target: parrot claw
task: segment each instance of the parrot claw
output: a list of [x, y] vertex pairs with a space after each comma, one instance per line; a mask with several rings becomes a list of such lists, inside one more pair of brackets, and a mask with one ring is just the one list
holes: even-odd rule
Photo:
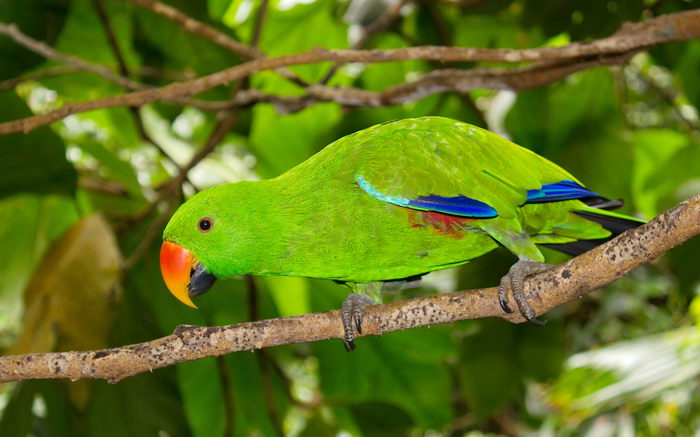
[[344, 301], [341, 308], [341, 314], [344, 330], [344, 346], [347, 351], [351, 351], [355, 349], [355, 330], [358, 334], [362, 334], [362, 321], [364, 310], [367, 306], [374, 305], [377, 303], [368, 296], [355, 293], [351, 293]]
[[513, 313], [513, 311], [508, 304], [507, 299], [507, 289], [508, 288], [499, 286], [499, 302], [501, 307], [504, 311], [505, 312], [509, 314]]
[[536, 261], [522, 258], [511, 266], [508, 273], [502, 278], [499, 286], [498, 293], [499, 302], [503, 310], [507, 313], [512, 313], [513, 311], [508, 304], [508, 289], [510, 288], [515, 301], [521, 314], [532, 324], [538, 326], [543, 326], [546, 322], [537, 319], [534, 311], [528, 302], [524, 292], [524, 281], [527, 277], [546, 270], [552, 267], [551, 265]]

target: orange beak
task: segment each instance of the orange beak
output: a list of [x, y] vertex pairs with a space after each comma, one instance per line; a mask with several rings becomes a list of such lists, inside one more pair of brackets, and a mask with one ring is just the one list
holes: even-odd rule
[[193, 308], [197, 308], [190, 298], [188, 290], [188, 286], [190, 282], [190, 276], [193, 269], [194, 257], [191, 252], [176, 243], [165, 241], [161, 247], [160, 256], [160, 264], [162, 276], [167, 287], [174, 296], [183, 303]]

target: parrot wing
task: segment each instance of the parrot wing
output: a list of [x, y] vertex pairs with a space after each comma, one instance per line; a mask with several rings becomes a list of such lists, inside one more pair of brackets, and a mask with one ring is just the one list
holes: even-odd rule
[[604, 198], [585, 188], [570, 174], [551, 162], [488, 131], [463, 123], [438, 117], [426, 117], [380, 125], [352, 139], [361, 143], [363, 159], [355, 174], [356, 183], [368, 194], [380, 200], [408, 208], [474, 218], [514, 217], [518, 208], [528, 203], [542, 203], [585, 198]]

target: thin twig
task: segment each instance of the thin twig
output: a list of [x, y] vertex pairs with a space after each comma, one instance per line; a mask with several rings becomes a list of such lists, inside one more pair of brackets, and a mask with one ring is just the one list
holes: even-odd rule
[[[0, 382], [18, 381], [29, 379], [67, 378], [71, 379], [92, 378], [116, 382], [129, 376], [196, 359], [299, 342], [309, 342], [332, 338], [342, 338], [343, 332], [339, 311], [324, 312], [216, 327], [179, 326], [172, 335], [142, 343], [97, 351], [41, 353], [0, 357]], [[610, 283], [643, 264], [650, 262], [668, 250], [700, 233], [700, 193], [662, 214], [643, 226], [626, 232], [612, 240], [567, 262], [527, 279], [525, 285], [526, 296], [537, 314], [542, 314], [554, 307], [583, 296]], [[375, 335], [422, 326], [453, 322], [458, 320], [491, 317], [499, 317], [518, 323], [525, 321], [521, 314], [504, 314], [498, 302], [496, 287], [422, 297], [384, 305], [367, 307], [363, 321], [363, 335]]]
[[0, 82], [0, 91], [11, 90], [21, 83], [29, 81], [45, 79], [83, 71], [81, 68], [70, 65], [60, 65], [26, 74], [15, 78], [8, 79], [4, 81]]
[[4, 34], [11, 38], [17, 43], [31, 51], [39, 54], [48, 59], [60, 62], [64, 64], [71, 65], [85, 71], [91, 72], [120, 85], [130, 90], [142, 90], [147, 88], [147, 86], [118, 75], [108, 68], [101, 65], [88, 62], [81, 58], [63, 53], [56, 50], [42, 42], [34, 39], [21, 32], [17, 26], [13, 23], [7, 24], [0, 21], [0, 34]]
[[[193, 18], [170, 6], [155, 0], [128, 0], [138, 6], [151, 11], [167, 19], [172, 21], [189, 33], [200, 36], [248, 60], [256, 59], [265, 57], [265, 54], [254, 45], [246, 45], [230, 37], [224, 33], [204, 23]], [[294, 83], [302, 87], [308, 85], [308, 83], [286, 68], [279, 68], [276, 72]]]
[[0, 134], [16, 132], [28, 132], [36, 128], [61, 119], [71, 114], [103, 108], [122, 106], [138, 106], [158, 100], [171, 100], [196, 94], [220, 85], [243, 78], [258, 72], [287, 66], [308, 64], [326, 61], [339, 62], [391, 62], [422, 59], [447, 62], [460, 61], [505, 62], [535, 62], [548, 61], [547, 66], [551, 63], [584, 59], [613, 58], [621, 58], [660, 43], [686, 40], [700, 37], [700, 10], [692, 10], [657, 17], [641, 23], [627, 24], [612, 36], [585, 44], [573, 43], [566, 46], [518, 50], [512, 49], [486, 49], [434, 46], [424, 46], [383, 50], [333, 50], [315, 49], [302, 53], [257, 59], [190, 81], [175, 83], [156, 89], [148, 89], [95, 100], [66, 104], [55, 111], [18, 120], [0, 123]]
[[[265, 404], [269, 417], [275, 431], [278, 436], [284, 436], [279, 413], [275, 401], [271, 377], [268, 366], [266, 364], [263, 350], [256, 350], [255, 352], [257, 365], [261, 376], [262, 388]], [[249, 318], [252, 322], [259, 318], [259, 309], [258, 288], [254, 277], [250, 275], [244, 275], [248, 296]]]
[[95, 9], [105, 32], [108, 43], [111, 48], [117, 63], [118, 68], [121, 75], [126, 78], [130, 77], [130, 72], [126, 64], [125, 60], [110, 22], [109, 17], [102, 0], [92, 0], [93, 6]]
[[[102, 0], [92, 0], [93, 5], [100, 21], [109, 45], [115, 57], [119, 71], [122, 77], [128, 80], [130, 76], [130, 72], [128, 68], [110, 22], [109, 17]], [[174, 167], [179, 168], [178, 164], [171, 158], [161, 146], [148, 135], [140, 115], [138, 107], [130, 106], [128, 109], [139, 136], [145, 142], [154, 146], [164, 158], [168, 160]]]
[[[174, 191], [176, 191], [187, 178], [188, 172], [211, 153], [235, 123], [235, 117], [226, 118], [226, 123], [219, 123], [216, 127], [203, 146], [198, 150], [184, 167], [180, 168], [179, 172], [164, 184], [160, 189], [156, 198], [147, 206], [143, 210], [123, 221], [117, 228], [117, 232], [122, 232], [128, 229], [150, 216], [157, 208], [161, 202], [171, 197]], [[129, 268], [134, 264], [128, 264]]]
[[[161, 201], [168, 198], [172, 194], [179, 191], [181, 184], [186, 180], [188, 172], [213, 151], [235, 124], [236, 114], [232, 109], [237, 107], [236, 103], [241, 95], [248, 91], [243, 88], [247, 86], [246, 81], [239, 81], [232, 93], [231, 99], [217, 114], [217, 122], [202, 148], [196, 153], [186, 167], [179, 170], [178, 174], [165, 183], [161, 188], [156, 198], [140, 212], [124, 221], [119, 228], [122, 232], [151, 215]], [[252, 39], [252, 45], [255, 46], [261, 36], [267, 7], [267, 0], [258, 9]]]
[[[447, 21], [444, 17], [440, 8], [431, 1], [427, 0], [421, 0], [421, 2], [427, 9], [435, 25], [438, 29], [438, 33], [441, 45], [445, 45], [449, 46], [453, 45], [453, 40], [452, 33]], [[483, 127], [489, 126], [483, 113], [478, 107], [468, 92], [464, 90], [455, 90], [462, 101], [472, 112], [477, 117], [477, 124]], [[438, 67], [436, 62], [433, 62], [433, 67], [437, 69]]]
[[269, 1], [267, 0], [262, 0], [262, 1], [255, 16], [255, 19], [253, 31], [250, 43], [250, 47], [256, 48], [259, 43], [260, 39], [262, 35], [263, 25], [267, 14]]
[[[34, 80], [71, 73], [82, 72], [89, 72], [98, 75], [131, 91], [136, 90], [155, 89], [152, 87], [115, 74], [112, 68], [87, 61], [79, 57], [60, 52], [48, 46], [42, 42], [34, 39], [23, 33], [13, 24], [5, 24], [0, 21], [0, 34], [5, 34], [24, 47], [51, 60], [64, 63], [63, 65], [23, 76], [18, 78], [10, 79], [0, 83], [0, 90], [11, 89], [23, 81]], [[232, 107], [230, 102], [217, 102], [179, 97], [171, 100], [165, 99], [165, 103], [174, 103], [196, 107], [203, 110], [219, 110]], [[164, 74], [148, 67], [138, 67], [137, 70], [140, 75], [149, 76], [156, 76], [165, 78]], [[172, 80], [182, 80], [182, 76], [170, 74]]]
[[249, 46], [234, 39], [212, 27], [195, 19], [172, 7], [156, 0], [128, 0], [132, 3], [139, 7], [150, 10], [150, 11], [176, 23], [189, 33], [201, 36], [230, 51], [237, 54], [246, 59], [253, 59], [265, 56], [261, 51], [254, 47]]
[[666, 87], [662, 85], [650, 74], [642, 69], [630, 65], [626, 68], [635, 68], [639, 78], [658, 94], [669, 105], [679, 121], [681, 126], [687, 131], [691, 133], [697, 133], [700, 129], [700, 124], [697, 119], [686, 116], [679, 104], [678, 99], [678, 91], [670, 87]]
[[[363, 48], [369, 39], [375, 34], [384, 30], [390, 26], [399, 16], [402, 8], [412, 0], [399, 0], [385, 10], [383, 14], [379, 16], [376, 20], [365, 27], [362, 31], [361, 37], [350, 46], [351, 49], [358, 49]], [[318, 84], [323, 85], [328, 83], [339, 68], [343, 65], [339, 63], [334, 63]]]
[[[137, 246], [133, 251], [124, 261], [122, 265], [123, 272], [125, 272], [131, 269], [139, 262], [141, 258], [149, 249], [154, 238], [159, 235], [159, 232], [173, 212], [173, 202], [165, 202], [163, 210], [158, 215], [155, 219], [150, 222], [144, 234], [138, 242]], [[117, 229], [117, 231], [123, 231], [123, 229]], [[154, 202], [153, 206], [158, 206]], [[153, 212], [152, 209], [149, 214]]]
[[221, 387], [224, 404], [224, 427], [222, 435], [227, 437], [235, 435], [235, 399], [233, 395], [234, 387], [230, 375], [225, 356], [216, 356], [217, 364], [217, 368], [221, 378]]
[[624, 62], [633, 54], [602, 57], [595, 60], [567, 63], [536, 64], [532, 66], [519, 68], [474, 68], [469, 70], [449, 69], [435, 70], [416, 80], [393, 86], [378, 92], [346, 87], [328, 87], [313, 85], [307, 88], [307, 96], [315, 100], [336, 102], [349, 106], [385, 106], [399, 104], [420, 99], [438, 93], [449, 91], [464, 93], [477, 88], [515, 90], [532, 88], [556, 81], [578, 71], [600, 65], [616, 65]]

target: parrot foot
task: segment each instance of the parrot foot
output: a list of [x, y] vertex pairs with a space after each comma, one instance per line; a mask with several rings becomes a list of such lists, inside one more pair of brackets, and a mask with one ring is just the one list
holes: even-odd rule
[[523, 258], [511, 266], [508, 273], [502, 278], [499, 286], [498, 293], [499, 302], [503, 310], [507, 313], [512, 313], [513, 311], [508, 304], [508, 289], [510, 288], [514, 299], [518, 306], [520, 313], [531, 323], [538, 326], [542, 326], [545, 322], [538, 320], [534, 311], [527, 301], [524, 291], [524, 281], [527, 277], [549, 269], [552, 265]]
[[351, 351], [355, 349], [355, 329], [358, 334], [362, 334], [362, 321], [364, 310], [367, 306], [378, 304], [373, 299], [368, 296], [355, 293], [351, 293], [343, 302], [341, 309], [341, 314], [344, 331], [344, 346], [347, 351]]

